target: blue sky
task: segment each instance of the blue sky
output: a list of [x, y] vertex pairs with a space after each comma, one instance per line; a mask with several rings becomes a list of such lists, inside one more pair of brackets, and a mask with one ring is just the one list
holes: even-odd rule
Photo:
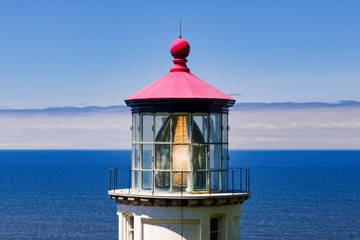
[[0, 108], [42, 108], [58, 106], [71, 106], [94, 105], [102, 106], [123, 104], [123, 99], [166, 74], [172, 65], [169, 49], [170, 43], [178, 37], [180, 16], [182, 21], [184, 39], [189, 41], [191, 48], [188, 65], [194, 74], [228, 94], [237, 94], [237, 102], [314, 102], [336, 102], [340, 100], [360, 100], [360, 13], [360, 1], [354, 0], [337, 1], [327, 0], [217, 1], [90, 1], [5, 0], [0, 2]]

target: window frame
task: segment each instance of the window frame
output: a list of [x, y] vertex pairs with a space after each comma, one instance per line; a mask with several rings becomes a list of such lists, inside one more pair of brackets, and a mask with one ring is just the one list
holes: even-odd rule
[[[210, 217], [210, 230], [209, 228], [210, 236], [210, 240], [224, 240], [225, 238], [225, 215], [222, 213], [217, 213], [219, 214], [215, 214], [211, 216]], [[217, 219], [217, 230], [212, 230], [212, 225], [211, 223], [212, 219]], [[216, 233], [217, 235], [216, 239], [214, 239], [211, 237], [213, 233]]]
[[[155, 176], [158, 171], [169, 172], [170, 176], [170, 185], [168, 192], [179, 191], [173, 188], [173, 184], [172, 177], [174, 173], [173, 162], [173, 149], [174, 145], [185, 145], [189, 146], [189, 169], [185, 171], [191, 176], [188, 182], [186, 191], [191, 192], [226, 192], [228, 187], [223, 185], [229, 181], [226, 181], [228, 168], [228, 145], [229, 129], [228, 125], [229, 119], [228, 113], [215, 113], [193, 112], [144, 112], [140, 113], [133, 113], [132, 126], [132, 172], [137, 170], [137, 174], [133, 174], [132, 180], [132, 189], [140, 191], [156, 191], [155, 180]], [[194, 168], [193, 155], [195, 147], [206, 146], [206, 151], [205, 155], [206, 163], [207, 178], [206, 189], [194, 189], [193, 176]], [[188, 142], [174, 142], [173, 136], [174, 132], [175, 120], [176, 116], [187, 116], [189, 120]], [[169, 168], [165, 169], [156, 168], [156, 146], [161, 144], [169, 145]], [[157, 117], [170, 117], [169, 142], [165, 141], [156, 141], [155, 134], [159, 134], [162, 126], [155, 126], [160, 123]], [[195, 118], [202, 116], [200, 133], [204, 136], [204, 142], [193, 142], [194, 134]], [[148, 161], [147, 168], [143, 168], [143, 159], [144, 155], [143, 148], [147, 145], [149, 151], [151, 147], [151, 169]], [[144, 184], [142, 178], [143, 172], [152, 172], [152, 179], [151, 188], [143, 188]], [[147, 141], [143, 142], [144, 132], [144, 115], [146, 118], [146, 129], [151, 131], [151, 142]], [[211, 140], [212, 131], [216, 133], [218, 140], [214, 141]], [[218, 149], [219, 153], [213, 156], [211, 155], [211, 149]], [[211, 159], [217, 165], [216, 169], [211, 168]], [[211, 185], [216, 182], [218, 186], [213, 189]], [[209, 180], [212, 176], [216, 177], [216, 181]], [[137, 155], [133, 152], [136, 148], [138, 150]], [[222, 156], [225, 149], [227, 156]], [[133, 186], [136, 182], [138, 183], [137, 187]], [[215, 119], [213, 124], [209, 123]], [[137, 140], [133, 137], [137, 135]], [[133, 179], [136, 175], [138, 179]], [[150, 136], [148, 132], [145, 135]]]
[[123, 236], [124, 240], [134, 240], [135, 238], [135, 218], [133, 214], [129, 212], [124, 212], [122, 213], [123, 219]]

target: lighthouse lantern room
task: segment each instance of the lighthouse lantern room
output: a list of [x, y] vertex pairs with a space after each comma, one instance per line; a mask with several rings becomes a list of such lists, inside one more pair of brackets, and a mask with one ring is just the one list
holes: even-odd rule
[[238, 239], [239, 233], [239, 221], [242, 211], [242, 203], [250, 197], [250, 170], [241, 168], [237, 169], [229, 169], [228, 140], [228, 109], [234, 104], [235, 100], [192, 74], [186, 64], [190, 49], [189, 43], [180, 37], [171, 44], [170, 49], [174, 64], [168, 74], [127, 98], [124, 102], [132, 109], [132, 166], [130, 170], [126, 170], [115, 168], [110, 171], [110, 198], [116, 201], [119, 220], [119, 239], [144, 240], [170, 240], [174, 239], [200, 240], [215, 240]]

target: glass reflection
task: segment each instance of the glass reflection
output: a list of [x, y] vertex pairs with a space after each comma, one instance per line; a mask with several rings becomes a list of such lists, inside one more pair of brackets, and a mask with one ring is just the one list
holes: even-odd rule
[[133, 165], [133, 169], [138, 169], [139, 155], [139, 145], [137, 144], [133, 144], [133, 148], [132, 153], [133, 153], [132, 158]]
[[210, 114], [210, 142], [213, 143], [220, 143], [221, 139], [221, 115], [216, 113], [217, 114]]
[[155, 146], [155, 168], [158, 169], [170, 169], [170, 145], [168, 144], [158, 144], [156, 145]]
[[219, 170], [221, 165], [220, 166], [221, 160], [221, 145], [217, 144], [211, 144], [210, 147], [210, 170]]
[[[228, 143], [227, 145], [228, 133], [227, 129], [228, 118], [227, 114], [212, 113], [212, 114], [201, 113], [178, 115], [173, 115], [165, 113], [133, 115], [133, 136], [132, 169], [139, 169], [138, 177], [133, 173], [133, 188], [149, 189], [154, 186], [156, 191], [216, 191], [223, 191], [227, 189], [228, 177], [227, 171], [228, 167]], [[154, 169], [154, 175], [150, 170]], [[154, 185], [151, 184], [152, 180]]]
[[219, 184], [220, 178], [220, 172], [211, 172], [211, 192], [216, 192], [220, 191], [220, 182]]
[[133, 123], [132, 127], [133, 135], [133, 142], [138, 142], [139, 140], [139, 114], [133, 114]]
[[173, 130], [174, 128], [173, 141], [175, 143], [187, 143], [189, 142], [190, 130], [190, 121], [189, 116], [185, 115], [186, 116], [174, 116], [174, 125]]
[[194, 171], [193, 178], [194, 176], [193, 183], [194, 190], [205, 190], [207, 189], [206, 184], [207, 186], [207, 146], [193, 146], [193, 167]]
[[133, 190], [137, 190], [138, 188], [138, 171], [132, 171], [132, 186]]
[[152, 142], [152, 115], [148, 114], [143, 114], [142, 117], [142, 129], [141, 127], [142, 132], [141, 132], [142, 137], [142, 141], [145, 142]]
[[223, 144], [222, 147], [222, 170], [227, 170], [228, 168], [228, 146], [227, 144]]
[[[169, 142], [170, 140], [170, 127], [171, 119], [168, 115], [167, 117], [163, 116], [156, 116], [155, 119], [155, 131], [156, 136], [155, 138], [155, 142]], [[159, 144], [158, 146], [158, 143], [155, 147], [155, 156], [156, 158], [155, 162], [156, 168], [165, 169], [169, 169], [170, 167], [170, 149], [169, 145]]]
[[170, 142], [170, 130], [171, 118], [170, 116], [160, 115], [156, 115], [155, 118], [155, 142]]
[[143, 144], [142, 147], [142, 168], [145, 169], [152, 169], [152, 145], [150, 144]]
[[[159, 116], [155, 116], [155, 142], [170, 142], [170, 128], [171, 120], [170, 116], [164, 116], [157, 115]], [[170, 144], [155, 144], [155, 169], [170, 169]], [[155, 174], [155, 187], [157, 191], [170, 191], [170, 171], [157, 171]]]
[[145, 190], [151, 190], [152, 188], [152, 172], [148, 171], [143, 171], [142, 174], [142, 189]]
[[193, 166], [194, 170], [206, 170], [207, 168], [207, 146], [193, 146]]
[[155, 189], [158, 191], [169, 191], [170, 189], [170, 171], [156, 171], [155, 174]]
[[194, 115], [193, 128], [193, 134], [192, 141], [195, 143], [204, 143], [208, 141], [207, 136], [208, 136], [207, 132], [207, 127], [208, 123], [207, 118], [208, 120], [207, 115]]
[[223, 144], [222, 147], [222, 181], [222, 191], [227, 191], [228, 183], [228, 150], [228, 146], [227, 144]]
[[175, 144], [178, 143], [188, 143], [189, 141], [190, 124], [189, 123], [189, 116], [175, 116], [174, 119], [173, 143], [174, 143], [172, 151], [174, 152], [172, 157], [173, 161], [173, 188], [187, 188], [188, 184], [187, 185], [188, 179], [188, 172], [182, 173], [180, 171], [189, 171], [189, 144]]
[[222, 141], [223, 143], [227, 143], [228, 141], [228, 114], [222, 114]]

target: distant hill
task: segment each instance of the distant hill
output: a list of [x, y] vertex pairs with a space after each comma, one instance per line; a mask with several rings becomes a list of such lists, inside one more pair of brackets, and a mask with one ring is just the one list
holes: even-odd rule
[[56, 114], [63, 114], [84, 113], [128, 113], [130, 112], [130, 108], [129, 108], [124, 105], [112, 105], [114, 106], [110, 106], [102, 107], [98, 106], [78, 107], [59, 107], [40, 109], [0, 109], [0, 114], [3, 113], [18, 113], [27, 114], [35, 113]]
[[[299, 103], [294, 102], [264, 103], [257, 102], [249, 103], [236, 103], [231, 109], [231, 111], [244, 111], [248, 110], [271, 109], [282, 109], [286, 110], [295, 109], [303, 109], [326, 108], [333, 108], [356, 107], [360, 107], [360, 102], [348, 100], [343, 100], [336, 103], [313, 102]], [[100, 106], [76, 107], [59, 107], [40, 109], [0, 109], [0, 113], [10, 113], [29, 114], [33, 113], [54, 114], [63, 114], [86, 113], [130, 113], [130, 108], [123, 105], [113, 105], [111, 106], [102, 107]]]
[[268, 109], [295, 109], [326, 108], [333, 108], [354, 107], [360, 107], [360, 102], [347, 100], [343, 100], [336, 103], [312, 102], [298, 103], [294, 102], [290, 102], [268, 103], [239, 103], [235, 104], [233, 108], [230, 110], [247, 110]]

